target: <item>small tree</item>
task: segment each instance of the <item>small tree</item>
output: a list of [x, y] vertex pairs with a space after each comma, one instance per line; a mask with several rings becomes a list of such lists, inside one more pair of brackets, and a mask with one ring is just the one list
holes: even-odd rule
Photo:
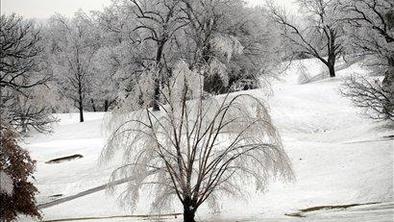
[[219, 98], [202, 98], [202, 77], [196, 72], [189, 69], [186, 63], [180, 62], [173, 71], [173, 77], [163, 93], [163, 102], [159, 103], [161, 112], [154, 112], [148, 108], [129, 113], [129, 109], [115, 114], [110, 126], [113, 131], [102, 153], [102, 158], [106, 160], [111, 159], [116, 151], [120, 150], [124, 157], [122, 165], [112, 173], [111, 181], [123, 177], [130, 179], [123, 199], [131, 202], [131, 206], [135, 207], [140, 189], [147, 188], [155, 192], [152, 209], [161, 209], [171, 203], [174, 197], [179, 199], [183, 206], [184, 222], [193, 222], [198, 208], [205, 202], [215, 203], [222, 194], [242, 195], [242, 183], [255, 182], [258, 190], [262, 190], [266, 184], [269, 177], [281, 176], [286, 179], [292, 178], [292, 172], [289, 160], [283, 149], [279, 135], [272, 123], [267, 110], [262, 101], [250, 95], [243, 94], [237, 95], [226, 95]]
[[316, 58], [326, 65], [328, 69], [330, 77], [335, 77], [335, 63], [337, 58], [344, 52], [343, 31], [341, 23], [336, 18], [336, 12], [333, 6], [334, 1], [326, 0], [299, 0], [298, 2], [305, 15], [305, 25], [303, 26], [297, 24], [290, 18], [286, 14], [286, 12], [271, 4], [270, 6], [272, 15], [274, 20], [283, 27], [283, 35], [295, 52], [303, 55], [307, 55]]
[[350, 98], [357, 107], [365, 108], [368, 116], [374, 119], [381, 120], [390, 120], [394, 121], [394, 104], [390, 90], [382, 85], [381, 81], [377, 79], [374, 81], [369, 80], [363, 76], [357, 77], [353, 76], [347, 79], [346, 79], [341, 90], [342, 95]]
[[8, 124], [20, 132], [25, 133], [33, 129], [41, 133], [51, 132], [51, 123], [52, 123], [58, 120], [52, 115], [52, 108], [51, 101], [47, 100], [52, 98], [47, 94], [49, 90], [45, 87], [36, 86], [34, 89], [24, 90], [23, 93], [15, 92], [5, 92], [3, 99], [4, 110], [1, 112], [5, 113]]
[[15, 219], [18, 214], [25, 214], [34, 217], [40, 217], [40, 214], [36, 206], [35, 195], [37, 191], [36, 187], [29, 181], [35, 168], [35, 162], [30, 158], [29, 153], [21, 148], [17, 143], [17, 135], [11, 128], [4, 126], [2, 122], [0, 125], [0, 177], [1, 181], [0, 185], [5, 187], [0, 187], [0, 221], [11, 221]]

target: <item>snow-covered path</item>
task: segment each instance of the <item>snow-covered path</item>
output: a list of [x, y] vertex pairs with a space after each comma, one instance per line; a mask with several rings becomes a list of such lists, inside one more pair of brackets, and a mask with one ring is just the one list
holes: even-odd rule
[[[199, 210], [197, 219], [207, 221], [317, 221], [325, 222], [344, 221], [393, 221], [394, 211], [393, 177], [394, 149], [394, 140], [384, 139], [385, 136], [394, 135], [394, 131], [382, 123], [374, 122], [361, 116], [359, 109], [352, 107], [349, 101], [338, 94], [341, 78], [362, 69], [355, 64], [337, 73], [339, 77], [301, 85], [297, 83], [298, 72], [295, 66], [287, 71], [287, 75], [284, 79], [273, 84], [274, 95], [267, 100], [269, 104], [275, 125], [279, 128], [285, 148], [292, 161], [297, 180], [291, 183], [283, 183], [279, 181], [273, 181], [264, 194], [256, 193], [245, 197], [245, 201], [236, 200], [231, 198], [223, 198], [220, 215], [211, 215], [207, 206]], [[102, 125], [104, 113], [88, 113], [86, 123], [78, 123], [76, 114], [60, 114], [61, 122], [54, 127], [55, 133], [51, 135], [36, 135], [27, 139], [25, 147], [31, 151], [33, 158], [37, 160], [36, 184], [40, 192], [38, 198], [39, 203], [44, 203], [54, 199], [53, 195], [69, 196], [106, 183], [113, 167], [112, 165], [101, 166], [97, 164], [104, 141]], [[50, 220], [66, 218], [124, 215], [131, 214], [127, 210], [118, 205], [116, 197], [106, 194], [103, 190], [43, 210], [44, 220]], [[355, 207], [342, 210], [318, 211], [309, 213], [303, 218], [290, 217], [285, 215], [305, 208], [326, 205], [360, 204], [378, 202], [382, 204]], [[49, 159], [80, 153], [84, 158], [57, 164], [45, 164]], [[303, 60], [310, 73], [317, 74], [319, 65], [313, 60]], [[149, 213], [148, 205], [143, 197], [134, 214], [144, 214]], [[129, 218], [125, 219], [92, 220], [88, 221], [135, 221]], [[264, 90], [248, 91], [255, 95], [264, 97]], [[179, 208], [167, 209], [164, 213], [177, 213]], [[171, 217], [164, 221], [182, 221]], [[31, 221], [27, 217], [20, 221]]]

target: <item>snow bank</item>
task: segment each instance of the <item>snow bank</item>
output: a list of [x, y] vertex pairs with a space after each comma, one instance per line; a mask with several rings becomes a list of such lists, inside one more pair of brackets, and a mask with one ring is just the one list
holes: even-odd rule
[[[343, 78], [354, 73], [366, 72], [356, 63], [337, 72], [337, 77], [322, 80], [300, 85], [297, 81], [299, 73], [296, 66], [292, 65], [282, 80], [273, 83], [274, 95], [268, 98], [263, 90], [252, 90], [247, 92], [267, 99], [274, 123], [281, 133], [285, 149], [292, 161], [297, 179], [294, 183], [283, 183], [279, 181], [273, 181], [265, 193], [255, 193], [252, 187], [245, 185], [245, 189], [250, 190], [249, 195], [245, 197], [245, 201], [224, 197], [221, 203], [221, 215], [212, 215], [209, 211], [209, 207], [203, 206], [197, 214], [197, 220], [224, 221], [244, 220], [257, 221], [296, 221], [299, 219], [286, 217], [284, 214], [313, 206], [375, 202], [394, 203], [393, 186], [394, 141], [385, 139], [384, 136], [393, 135], [394, 131], [383, 123], [375, 122], [364, 117], [359, 109], [352, 106], [351, 102], [339, 95], [339, 87]], [[97, 162], [105, 142], [102, 132], [103, 113], [86, 113], [86, 123], [78, 123], [78, 116], [74, 114], [59, 114], [61, 121], [55, 127], [55, 133], [51, 135], [36, 135], [28, 139], [25, 147], [32, 152], [32, 157], [38, 161], [35, 183], [40, 192], [37, 200], [41, 203], [49, 201], [52, 195], [60, 194], [68, 196], [106, 183], [115, 165], [98, 166]], [[131, 214], [128, 210], [118, 205], [116, 196], [107, 195], [103, 190], [50, 208], [43, 209], [44, 219], [56, 219], [74, 217], [107, 216]], [[365, 217], [370, 221], [390, 221], [390, 204], [382, 206], [386, 211], [366, 210], [359, 214], [354, 211], [347, 214], [330, 213], [311, 216], [311, 221], [352, 221]], [[80, 153], [85, 158], [53, 165], [45, 164], [48, 160], [58, 157], [75, 154]], [[321, 65], [315, 59], [301, 60], [311, 76], [319, 75]], [[137, 207], [136, 214], [149, 213], [147, 201], [149, 192], [142, 192], [141, 202]], [[163, 209], [163, 213], [172, 213], [181, 211], [178, 204], [174, 208]], [[120, 219], [107, 221], [121, 221]], [[352, 216], [357, 219], [351, 220]]]

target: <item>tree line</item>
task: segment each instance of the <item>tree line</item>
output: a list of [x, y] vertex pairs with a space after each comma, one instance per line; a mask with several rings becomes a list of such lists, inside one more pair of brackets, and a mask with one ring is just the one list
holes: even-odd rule
[[136, 104], [146, 101], [155, 109], [160, 98], [160, 90], [172, 75], [172, 70], [179, 60], [185, 61], [191, 68], [199, 70], [204, 79], [204, 91], [209, 94], [218, 94], [263, 86], [259, 80], [274, 77], [283, 61], [302, 56], [316, 58], [326, 66], [330, 77], [335, 77], [335, 63], [341, 57], [368, 56], [368, 65], [386, 74], [385, 83], [391, 79], [389, 70], [393, 65], [392, 2], [385, 0], [346, 1], [342, 0], [299, 0], [298, 4], [303, 16], [294, 16], [270, 2], [264, 7], [248, 9], [242, 1], [198, 1], [179, 0], [132, 1], [115, 1], [103, 10], [89, 13], [78, 11], [70, 18], [57, 14], [40, 24], [13, 14], [1, 16], [2, 51], [1, 56], [1, 102], [3, 119], [13, 125], [26, 129], [33, 128], [46, 132], [48, 123], [54, 120], [49, 113], [79, 110], [80, 122], [84, 121], [83, 111], [107, 111], [131, 96]]
[[[207, 93], [216, 94], [232, 91], [242, 88], [258, 88], [258, 77], [272, 75], [272, 70], [280, 61], [279, 43], [275, 32], [271, 30], [266, 10], [259, 8], [246, 8], [241, 1], [177, 1], [116, 1], [102, 11], [87, 13], [79, 10], [71, 19], [57, 13], [47, 21], [40, 25], [16, 15], [2, 15], [1, 19], [4, 38], [15, 43], [15, 47], [10, 49], [17, 53], [25, 53], [22, 57], [3, 52], [3, 61], [16, 61], [5, 64], [20, 71], [6, 68], [2, 72], [2, 104], [13, 104], [16, 95], [21, 95], [21, 100], [30, 96], [28, 104], [17, 102], [24, 107], [13, 107], [7, 113], [11, 122], [20, 124], [25, 128], [31, 126], [44, 130], [40, 125], [51, 120], [44, 118], [31, 119], [38, 112], [67, 112], [72, 107], [80, 111], [80, 122], [84, 121], [83, 111], [108, 111], [125, 98], [134, 97], [136, 103], [148, 99], [153, 109], [158, 109], [157, 102], [160, 98], [159, 92], [172, 74], [172, 70], [177, 61], [182, 60], [188, 63], [190, 67], [197, 67], [204, 78], [204, 88]], [[38, 100], [45, 100], [47, 104], [46, 108], [32, 105], [39, 105]], [[5, 41], [3, 47], [8, 48]], [[6, 30], [9, 25], [11, 30]], [[209, 64], [211, 70], [207, 70]]]

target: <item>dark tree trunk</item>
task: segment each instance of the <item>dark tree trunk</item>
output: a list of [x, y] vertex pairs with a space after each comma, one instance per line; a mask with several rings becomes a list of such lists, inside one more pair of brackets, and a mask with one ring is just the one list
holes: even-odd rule
[[388, 63], [389, 65], [385, 73], [385, 76], [382, 82], [382, 86], [383, 90], [389, 92], [389, 97], [391, 94], [391, 101], [394, 101], [394, 80], [394, 55], [388, 59]]
[[21, 132], [22, 134], [26, 134], [27, 132], [27, 128], [26, 117], [23, 115], [22, 114], [21, 121]]
[[187, 222], [195, 222], [194, 217], [195, 219], [195, 209], [194, 209], [190, 206], [184, 206], [184, 212], [183, 214], [184, 220], [182, 221]]
[[388, 63], [390, 67], [394, 67], [394, 54], [392, 54], [388, 59]]
[[335, 77], [336, 75], [335, 74], [335, 70], [334, 65], [330, 65], [328, 66], [329, 70], [329, 73], [330, 77]]
[[107, 112], [108, 112], [109, 107], [109, 103], [108, 100], [105, 100], [104, 103], [104, 111]]
[[160, 109], [159, 105], [160, 95], [160, 80], [158, 79], [156, 79], [155, 82], [154, 96], [153, 105], [153, 111], [159, 111]]
[[156, 76], [154, 88], [154, 91], [153, 108], [154, 111], [159, 111], [160, 109], [159, 105], [160, 97], [160, 90], [162, 74], [161, 60], [164, 47], [165, 44], [167, 40], [166, 39], [162, 39], [162, 40], [158, 42], [158, 47], [156, 55], [156, 64], [158, 69], [158, 76]]
[[79, 103], [79, 110], [80, 118], [80, 122], [84, 122], [83, 109], [83, 105], [81, 101]]
[[329, 71], [329, 73], [330, 77], [334, 77], [336, 76], [335, 73], [335, 64], [336, 58], [335, 54], [330, 54], [332, 55], [329, 55], [328, 59], [327, 64]]
[[79, 102], [78, 100], [79, 110], [80, 118], [80, 122], [84, 122], [83, 109], [83, 101], [82, 88], [82, 84], [80, 80], [78, 83], [78, 84]]
[[93, 111], [96, 112], [97, 111], [96, 108], [94, 101], [94, 99], [91, 99], [92, 107]]
[[193, 201], [191, 197], [185, 197], [185, 199], [183, 201], [184, 212], [183, 214], [184, 218], [184, 222], [195, 222], [194, 217], [195, 217], [195, 213], [197, 209], [195, 202]]

